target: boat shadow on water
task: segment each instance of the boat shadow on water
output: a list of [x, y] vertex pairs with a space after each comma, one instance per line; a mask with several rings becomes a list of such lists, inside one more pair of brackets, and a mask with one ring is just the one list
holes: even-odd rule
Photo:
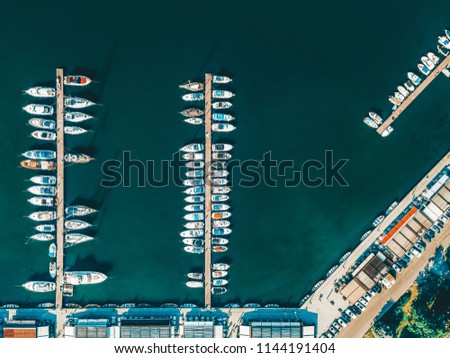
[[[97, 271], [109, 276], [109, 272], [110, 272], [113, 267], [112, 263], [99, 261], [94, 255], [90, 254], [90, 255], [83, 256], [79, 255], [75, 257], [72, 264], [66, 267], [66, 271], [82, 271], [88, 269], [93, 271]], [[108, 277], [109, 280], [112, 277]]]

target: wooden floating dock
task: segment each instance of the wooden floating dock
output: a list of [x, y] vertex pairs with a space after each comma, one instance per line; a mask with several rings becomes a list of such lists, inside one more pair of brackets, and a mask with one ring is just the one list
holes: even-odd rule
[[437, 66], [416, 88], [398, 107], [379, 127], [376, 131], [381, 135], [385, 129], [393, 123], [405, 109], [415, 100], [426, 87], [450, 64], [450, 55], [442, 60]]
[[211, 161], [212, 141], [211, 118], [211, 92], [212, 74], [205, 74], [205, 161], [205, 230], [205, 268], [204, 272], [205, 278], [204, 282], [205, 294], [205, 308], [211, 308], [211, 290], [212, 286], [211, 277], [211, 253], [212, 255], [211, 246], [211, 205], [212, 207], [211, 198]]
[[57, 157], [57, 210], [56, 233], [56, 243], [57, 247], [56, 260], [57, 265], [56, 284], [56, 294], [55, 307], [57, 311], [63, 309], [63, 283], [64, 261], [64, 179], [64, 80], [63, 82], [64, 76], [63, 69], [57, 69], [56, 74], [56, 94], [57, 136]]

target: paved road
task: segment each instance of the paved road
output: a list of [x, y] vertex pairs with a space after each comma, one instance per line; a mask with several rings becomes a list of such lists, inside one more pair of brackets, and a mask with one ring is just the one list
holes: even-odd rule
[[423, 271], [428, 263], [430, 258], [433, 257], [437, 247], [441, 246], [448, 247], [450, 244], [450, 222], [440, 234], [435, 237], [431, 243], [427, 243], [427, 248], [422, 254], [420, 258], [415, 258], [398, 276], [395, 284], [389, 290], [384, 290], [379, 294], [373, 297], [365, 311], [354, 320], [338, 334], [338, 338], [360, 338], [369, 330], [373, 323], [375, 318], [388, 301], [397, 301], [412, 285], [416, 279], [419, 272]]

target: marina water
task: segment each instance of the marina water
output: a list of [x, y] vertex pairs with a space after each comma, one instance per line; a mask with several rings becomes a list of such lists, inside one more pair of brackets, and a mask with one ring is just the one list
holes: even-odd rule
[[0, 260], [0, 303], [16, 303], [25, 308], [53, 300], [54, 294], [35, 294], [19, 286], [28, 280], [48, 279], [47, 243], [26, 241], [35, 223], [25, 217], [34, 209], [27, 202], [30, 171], [20, 168], [18, 153], [35, 148], [52, 149], [30, 138], [29, 116], [20, 109], [29, 101], [20, 91], [36, 84], [52, 84], [56, 66], [64, 66], [66, 73], [83, 73], [98, 81], [79, 94], [102, 104], [93, 111], [97, 118], [86, 125], [92, 132], [79, 138], [67, 138], [68, 149], [95, 156], [96, 162], [66, 168], [66, 202], [84, 204], [100, 209], [93, 220], [95, 240], [66, 250], [65, 263], [70, 270], [91, 270], [103, 272], [110, 278], [100, 285], [77, 287], [74, 297], [65, 301], [81, 303], [203, 303], [203, 291], [185, 287], [186, 273], [202, 267], [204, 257], [185, 253], [180, 242], [184, 211], [181, 189], [173, 184], [163, 188], [137, 187], [134, 171], [131, 187], [101, 188], [101, 164], [108, 159], [121, 159], [123, 150], [131, 151], [133, 159], [159, 161], [171, 158], [177, 149], [201, 136], [201, 130], [183, 122], [178, 112], [184, 108], [177, 85], [189, 78], [198, 80], [205, 71], [233, 76], [232, 90], [237, 93], [232, 110], [237, 119], [238, 130], [227, 136], [234, 145], [234, 160], [260, 159], [269, 150], [274, 160], [295, 160], [297, 170], [309, 158], [323, 161], [325, 150], [332, 150], [335, 159], [350, 159], [341, 171], [350, 186], [308, 188], [302, 185], [294, 188], [258, 186], [250, 189], [237, 186], [240, 176], [235, 173], [232, 196], [233, 230], [224, 260], [231, 263], [228, 293], [215, 299], [215, 305], [231, 302], [277, 303], [293, 307], [344, 253], [356, 246], [374, 218], [385, 210], [393, 200], [401, 198], [448, 149], [450, 80], [441, 75], [396, 121], [394, 134], [383, 139], [362, 123], [362, 117], [371, 109], [385, 115], [389, 113], [388, 95], [406, 79], [407, 70], [417, 71], [416, 65], [422, 54], [435, 49], [436, 38], [449, 23], [450, 3], [443, 1], [428, 2], [426, 12], [421, 1], [380, 1], [372, 7], [358, 1], [338, 2], [270, 2], [265, 0], [216, 4], [178, 1], [154, 2], [85, 1], [53, 4], [29, 2], [18, 11], [14, 3], [2, 4], [0, 28], [3, 35], [0, 97], [2, 116], [0, 123], [2, 164], [0, 179], [0, 218], [2, 225]]

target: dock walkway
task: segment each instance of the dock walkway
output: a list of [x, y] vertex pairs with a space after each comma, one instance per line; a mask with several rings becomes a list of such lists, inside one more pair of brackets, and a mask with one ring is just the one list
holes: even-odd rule
[[[57, 136], [57, 189], [57, 210], [56, 233], [56, 242], [57, 248], [56, 261], [57, 265], [56, 284], [56, 290], [55, 307], [57, 311], [61, 311], [63, 307], [63, 296], [62, 292], [63, 284], [64, 262], [64, 178], [64, 80], [63, 82], [64, 76], [63, 69], [58, 68], [56, 72], [56, 81], [57, 85], [56, 92], [56, 104], [57, 128], [56, 132]], [[62, 330], [63, 321], [57, 319], [57, 333]], [[63, 316], [57, 315], [58, 318]]]
[[205, 282], [204, 286], [205, 290], [205, 308], [211, 308], [211, 290], [212, 286], [211, 279], [211, 222], [211, 163], [212, 140], [211, 119], [211, 88], [212, 78], [211, 74], [205, 74], [205, 180], [205, 256]]
[[379, 127], [376, 131], [381, 135], [385, 129], [387, 129], [399, 116], [403, 112], [420, 94], [442, 71], [450, 64], [450, 54], [428, 75], [404, 101], [398, 107]]

